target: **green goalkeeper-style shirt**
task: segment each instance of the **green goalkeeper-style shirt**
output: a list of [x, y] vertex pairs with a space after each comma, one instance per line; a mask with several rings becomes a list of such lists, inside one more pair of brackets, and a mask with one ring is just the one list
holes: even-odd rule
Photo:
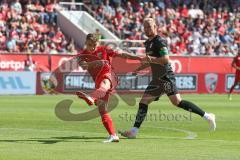
[[[166, 40], [161, 37], [158, 35], [152, 39], [145, 42], [146, 54], [153, 57], [157, 57], [158, 58], [169, 54], [169, 50], [168, 49]], [[164, 66], [159, 64], [155, 64], [151, 63], [152, 77], [152, 79], [158, 79], [163, 77], [167, 75], [168, 74], [173, 75], [173, 71], [171, 66], [170, 63], [169, 63], [165, 65]]]

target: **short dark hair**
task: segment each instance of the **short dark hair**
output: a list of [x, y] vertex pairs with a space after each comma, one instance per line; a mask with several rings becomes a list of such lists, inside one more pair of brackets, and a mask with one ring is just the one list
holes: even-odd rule
[[89, 33], [88, 35], [87, 33], [86, 40], [90, 40], [96, 42], [98, 41], [98, 39], [97, 35], [93, 33]]

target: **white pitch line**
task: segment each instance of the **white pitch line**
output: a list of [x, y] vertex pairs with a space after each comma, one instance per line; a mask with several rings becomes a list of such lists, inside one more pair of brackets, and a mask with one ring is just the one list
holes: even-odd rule
[[182, 132], [188, 135], [183, 138], [181, 137], [173, 137], [171, 138], [186, 139], [194, 139], [198, 136], [197, 133], [187, 130], [175, 128], [163, 127], [145, 127], [148, 128], [152, 128], [159, 129], [170, 130], [180, 132]]
[[[184, 137], [177, 137], [161, 136], [150, 136], [153, 138], [158, 138], [156, 137], [162, 138], [166, 137], [167, 138], [172, 138], [177, 139], [175, 138], [180, 139], [194, 139], [198, 136], [197, 133], [187, 130], [175, 128], [163, 127], [151, 127], [147, 126], [144, 128], [152, 128], [159, 129], [170, 130], [180, 132], [182, 132], [188, 135]], [[98, 123], [92, 122], [88, 122], [87, 123], [92, 124], [96, 124]]]

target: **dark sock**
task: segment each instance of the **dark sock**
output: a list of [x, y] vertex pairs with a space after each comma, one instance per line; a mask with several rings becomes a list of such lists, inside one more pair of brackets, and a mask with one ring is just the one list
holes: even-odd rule
[[147, 114], [148, 109], [148, 105], [141, 103], [139, 103], [139, 108], [137, 113], [136, 118], [134, 125], [134, 127], [140, 128], [141, 125], [145, 118]]
[[200, 108], [191, 102], [184, 100], [182, 100], [178, 105], [178, 107], [183, 108], [183, 109], [197, 114], [201, 116], [202, 118], [204, 116], [205, 112]]

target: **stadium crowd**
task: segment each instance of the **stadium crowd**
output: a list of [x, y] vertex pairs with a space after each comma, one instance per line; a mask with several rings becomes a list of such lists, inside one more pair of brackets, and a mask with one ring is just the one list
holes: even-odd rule
[[[229, 56], [236, 55], [239, 47], [240, 49], [240, 0], [217, 0], [213, 1], [207, 0], [89, 0], [92, 9], [96, 14], [99, 21], [112, 32], [122, 39], [133, 40], [142, 40], [147, 39], [143, 31], [143, 27], [142, 23], [144, 18], [149, 17], [155, 18], [158, 26], [159, 33], [167, 39], [172, 54], [179, 55], [224, 55]], [[49, 54], [65, 53], [76, 54], [77, 52], [73, 40], [65, 37], [56, 23], [56, 19], [57, 15], [56, 10], [61, 8], [58, 3], [58, 0], [0, 0], [0, 53], [16, 53], [20, 52], [33, 53], [51, 53]]]
[[240, 0], [217, 0], [213, 1], [207, 0], [146, 0], [143, 1], [139, 0], [128, 0], [130, 1], [122, 0], [92, 0], [91, 8], [97, 13], [97, 19], [106, 27], [122, 39], [137, 40], [147, 39], [146, 38], [143, 31], [143, 19], [147, 17], [155, 18], [157, 22], [159, 34], [166, 37], [172, 53], [176, 55], [224, 55], [229, 56], [237, 54], [237, 51], [240, 46]]
[[60, 9], [60, 7], [57, 0], [48, 0], [44, 1], [40, 0], [2, 0], [0, 7], [0, 53], [17, 53], [21, 52], [30, 53], [48, 53], [52, 54], [63, 53], [75, 54], [77, 52], [75, 48], [73, 40], [67, 39], [56, 24], [56, 20], [57, 16], [56, 9]]

